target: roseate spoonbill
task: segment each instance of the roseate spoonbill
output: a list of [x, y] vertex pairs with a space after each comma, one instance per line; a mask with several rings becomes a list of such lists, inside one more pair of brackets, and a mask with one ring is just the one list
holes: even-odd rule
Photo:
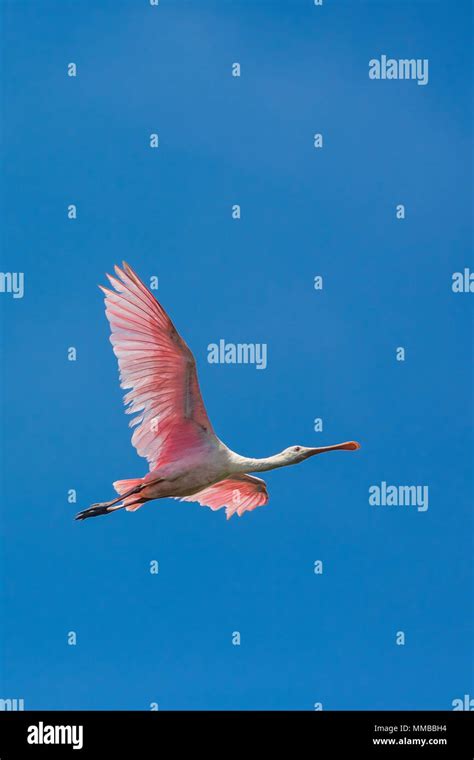
[[144, 477], [116, 481], [113, 485], [119, 497], [107, 502], [95, 504], [75, 515], [77, 520], [108, 514], [120, 509], [135, 511], [147, 501], [168, 497], [197, 502], [214, 510], [225, 507], [228, 520], [234, 513], [241, 515], [267, 503], [268, 495], [264, 481], [247, 473], [265, 471], [299, 463], [314, 455], [337, 450], [355, 450], [361, 447], [354, 441], [323, 447], [292, 446], [270, 457], [258, 459], [241, 456], [230, 450], [215, 434], [206, 412], [199, 388], [194, 357], [163, 308], [131, 268], [124, 262], [121, 268], [115, 267], [116, 277], [107, 275], [114, 290], [101, 287], [105, 295], [106, 314], [111, 326], [111, 342], [118, 361], [122, 388], [129, 389], [124, 398], [128, 413], [137, 415], [129, 424], [136, 427], [131, 440], [139, 455], [148, 459], [150, 472]]

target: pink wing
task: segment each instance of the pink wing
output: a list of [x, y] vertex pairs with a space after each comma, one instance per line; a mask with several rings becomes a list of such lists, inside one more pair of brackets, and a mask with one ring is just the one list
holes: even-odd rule
[[115, 272], [120, 279], [107, 275], [116, 292], [106, 288], [101, 288], [105, 294], [106, 313], [111, 327], [111, 342], [119, 364], [121, 387], [130, 390], [124, 397], [124, 403], [129, 405], [125, 413], [138, 415], [130, 421], [130, 426], [137, 426], [131, 440], [139, 455], [147, 459], [152, 470], [161, 461], [171, 460], [184, 448], [188, 449], [204, 445], [214, 434], [206, 412], [199, 388], [194, 357], [172, 323], [165, 311], [131, 268], [124, 261], [123, 268], [115, 267]]
[[235, 475], [230, 478], [217, 483], [192, 495], [180, 499], [181, 501], [196, 502], [203, 506], [208, 506], [213, 510], [217, 510], [225, 506], [228, 520], [236, 511], [240, 518], [245, 511], [252, 511], [257, 507], [265, 505], [268, 501], [268, 494], [265, 482], [259, 478], [243, 474], [244, 475]]

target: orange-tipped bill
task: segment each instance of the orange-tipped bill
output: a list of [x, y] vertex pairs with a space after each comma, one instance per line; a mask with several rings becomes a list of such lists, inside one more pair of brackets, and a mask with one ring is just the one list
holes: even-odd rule
[[313, 448], [309, 448], [307, 452], [308, 457], [318, 454], [331, 451], [341, 450], [352, 451], [360, 449], [361, 447], [359, 443], [355, 441], [350, 441], [330, 446]]

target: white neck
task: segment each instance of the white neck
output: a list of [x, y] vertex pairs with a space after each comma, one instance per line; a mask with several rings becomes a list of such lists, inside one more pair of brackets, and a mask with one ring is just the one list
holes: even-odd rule
[[250, 458], [241, 456], [232, 452], [232, 456], [231, 460], [233, 473], [241, 473], [260, 472], [267, 471], [286, 466], [293, 463], [287, 459], [283, 453], [276, 454], [266, 458]]

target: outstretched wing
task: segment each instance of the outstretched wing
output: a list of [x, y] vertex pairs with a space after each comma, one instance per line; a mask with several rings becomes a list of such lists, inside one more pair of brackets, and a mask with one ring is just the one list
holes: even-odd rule
[[181, 501], [196, 502], [203, 506], [208, 506], [213, 510], [217, 510], [225, 506], [228, 520], [236, 511], [240, 518], [245, 511], [251, 511], [258, 507], [266, 504], [269, 498], [265, 482], [259, 478], [244, 474], [242, 475], [235, 475], [228, 479], [219, 482], [192, 495], [180, 499]]
[[111, 342], [119, 364], [121, 387], [130, 390], [124, 397], [124, 402], [128, 407], [125, 413], [138, 415], [130, 421], [130, 426], [137, 426], [132, 437], [132, 442], [139, 454], [147, 459], [151, 469], [155, 468], [160, 461], [172, 459], [183, 446], [186, 450], [203, 445], [215, 435], [206, 412], [199, 388], [194, 357], [184, 341], [180, 336], [165, 311], [131, 268], [124, 261], [122, 270], [116, 266], [115, 271], [118, 278], [107, 275], [114, 289], [101, 288], [105, 294], [106, 313], [111, 327]]

